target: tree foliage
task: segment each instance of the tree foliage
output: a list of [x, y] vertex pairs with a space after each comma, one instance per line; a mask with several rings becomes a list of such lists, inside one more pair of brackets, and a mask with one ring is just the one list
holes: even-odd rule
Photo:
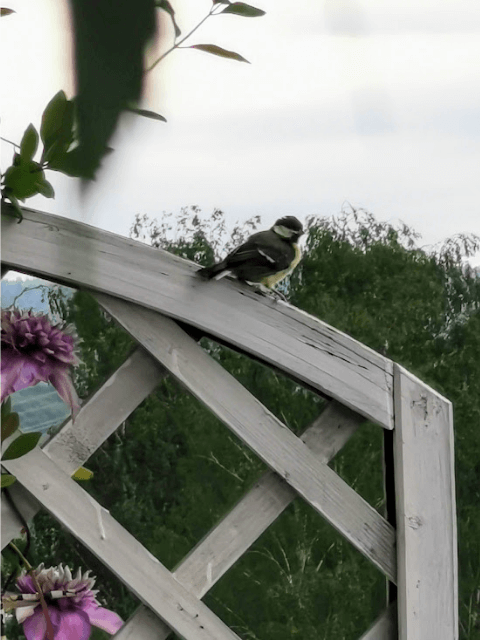
[[[335, 218], [309, 218], [304, 259], [285, 286], [290, 301], [405, 366], [453, 401], [455, 418], [460, 574], [461, 640], [479, 640], [478, 599], [480, 579], [480, 439], [480, 280], [463, 258], [478, 247], [478, 238], [461, 236], [429, 250], [418, 245], [418, 237], [409, 227], [380, 222], [364, 211], [347, 210]], [[86, 464], [96, 475], [85, 487], [166, 566], [172, 569], [264, 471], [264, 465], [215, 418], [172, 379], [166, 379]], [[270, 640], [284, 638], [354, 640], [361, 635], [384, 606], [385, 579], [309, 507], [297, 499], [205, 597], [205, 602], [243, 638]], [[165, 215], [161, 223], [137, 216], [131, 235], [204, 265], [212, 262], [257, 227], [257, 218], [234, 230], [233, 238], [228, 238], [223, 212], [217, 210], [206, 222], [197, 207], [184, 208], [177, 218]], [[297, 434], [319, 414], [324, 403], [319, 397], [261, 364], [204, 338], [201, 345]], [[80, 394], [87, 395], [113, 372], [134, 345], [106, 316], [86, 293], [77, 293], [63, 309], [83, 337], [84, 368], [78, 376]], [[101, 565], [44, 513], [35, 519], [34, 546], [35, 562], [86, 564], [98, 575], [105, 603], [126, 618], [138, 603]], [[365, 424], [335, 459], [331, 466], [379, 511], [383, 508], [382, 461], [382, 430], [374, 425]]]

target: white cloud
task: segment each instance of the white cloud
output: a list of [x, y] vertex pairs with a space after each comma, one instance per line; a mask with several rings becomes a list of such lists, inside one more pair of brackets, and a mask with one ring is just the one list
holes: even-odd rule
[[[268, 224], [280, 213], [329, 215], [338, 212], [345, 199], [385, 219], [400, 218], [420, 231], [429, 244], [460, 231], [480, 232], [477, 189], [480, 154], [478, 143], [480, 128], [480, 14], [476, 0], [405, 0], [401, 2], [309, 0], [299, 3], [283, 0], [251, 2], [267, 11], [267, 15], [256, 20], [223, 15], [206, 22], [191, 42], [211, 42], [237, 51], [253, 62], [249, 65], [231, 62], [192, 50], [178, 51], [148, 77], [145, 105], [169, 118], [167, 124], [125, 117], [112, 145], [116, 148], [87, 197], [81, 201], [71, 179], [56, 175], [51, 178], [58, 194], [55, 202], [34, 198], [33, 206], [81, 219], [126, 235], [136, 212], [160, 216], [163, 210], [177, 211], [183, 205], [198, 204], [208, 213], [215, 205], [225, 210], [232, 221], [260, 213]], [[33, 19], [28, 12], [34, 11], [36, 38], [24, 40], [8, 76], [11, 87], [3, 111], [3, 136], [17, 138], [30, 121], [38, 121], [45, 103], [59, 88], [60, 79], [71, 83], [63, 62], [53, 74], [52, 52], [45, 44], [55, 28], [49, 10], [52, 0], [16, 0], [23, 21]], [[209, 8], [208, 0], [172, 0], [184, 34]], [[57, 58], [65, 37], [63, 25], [53, 41]], [[23, 34], [19, 25], [14, 35], [17, 40]], [[46, 10], [44, 23], [38, 18]]]

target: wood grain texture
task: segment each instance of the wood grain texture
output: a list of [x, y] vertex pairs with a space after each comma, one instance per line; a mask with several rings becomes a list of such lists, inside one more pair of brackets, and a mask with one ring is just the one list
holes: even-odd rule
[[379, 617], [364, 635], [363, 634], [359, 640], [397, 640], [398, 638], [396, 612], [396, 604], [391, 604]]
[[171, 629], [147, 607], [141, 605], [127, 621], [123, 627], [114, 635], [114, 640], [161, 640], [171, 634]]
[[[61, 469], [70, 475], [85, 462], [151, 392], [167, 373], [144, 349], [138, 348], [82, 407], [74, 423], [69, 419], [55, 436], [44, 446], [44, 450], [58, 465]], [[18, 517], [2, 494], [2, 548], [14, 538], [19, 536], [22, 525]], [[39, 503], [20, 486], [13, 485], [10, 490], [15, 503], [27, 523], [33, 518], [40, 508]]]
[[[175, 571], [175, 576], [199, 597], [203, 597], [210, 587], [217, 582], [253, 543], [281, 514], [298, 495], [278, 474], [268, 472], [261, 477], [252, 488], [213, 529], [194, 548]], [[312, 441], [316, 440], [317, 451], [315, 455], [319, 462], [325, 463], [332, 459], [358, 428], [361, 421], [357, 415], [333, 402], [306, 431], [303, 436], [311, 448]], [[320, 451], [323, 441], [326, 446], [324, 451]]]
[[[296, 492], [276, 474], [268, 471], [255, 485], [213, 529], [192, 550], [180, 564], [174, 573], [176, 579], [192, 593], [200, 598], [222, 577], [297, 496]], [[304, 433], [302, 438], [320, 461], [325, 463], [331, 460], [357, 430], [363, 419], [346, 408], [333, 401]], [[171, 631], [161, 621], [155, 622], [152, 617], [145, 614], [145, 607], [140, 607], [114, 640], [165, 640]]]
[[450, 402], [401, 367], [395, 364], [395, 421], [394, 440], [397, 523], [399, 640], [423, 640], [430, 638], [437, 640], [456, 640], [458, 636], [458, 579], [454, 468], [454, 445], [452, 407]]
[[395, 531], [388, 522], [350, 487], [329, 467], [318, 462], [308, 447], [287, 428], [235, 379], [212, 358], [172, 320], [145, 308], [102, 294], [96, 294], [103, 308], [113, 317], [179, 381], [260, 457], [268, 465], [286, 481], [362, 553], [392, 580], [396, 580]]
[[21, 458], [5, 462], [4, 466], [15, 475], [25, 488], [36, 497], [49, 512], [109, 568], [137, 597], [160, 617], [181, 637], [187, 640], [239, 640], [238, 636], [230, 629], [198, 599], [187, 591], [157, 559], [153, 556], [104, 509], [66, 474], [55, 465], [41, 449], [37, 448]]
[[74, 423], [69, 419], [61, 429], [43, 448], [47, 455], [56, 462], [61, 469], [70, 475], [90, 457], [99, 447], [156, 387], [167, 374], [166, 370], [147, 353], [139, 347], [82, 407]]
[[260, 296], [250, 287], [224, 279], [218, 282], [207, 282], [195, 276], [197, 266], [161, 250], [74, 221], [24, 208], [24, 219], [21, 225], [4, 215], [2, 222], [2, 260], [12, 268], [76, 286], [89, 288], [135, 302], [191, 324], [218, 338], [259, 358], [387, 428], [393, 428], [392, 381], [392, 365], [391, 361], [321, 321], [285, 303]]

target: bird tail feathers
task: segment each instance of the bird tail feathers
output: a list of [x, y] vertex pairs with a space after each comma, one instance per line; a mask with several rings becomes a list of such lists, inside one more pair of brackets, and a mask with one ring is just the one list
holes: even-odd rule
[[211, 279], [215, 279], [217, 280], [227, 275], [230, 271], [222, 261], [209, 267], [205, 267], [197, 271], [197, 274], [202, 277], [209, 280]]

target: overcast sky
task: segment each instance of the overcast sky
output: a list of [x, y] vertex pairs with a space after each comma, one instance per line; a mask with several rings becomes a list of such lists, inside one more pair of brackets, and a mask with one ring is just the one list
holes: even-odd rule
[[[280, 215], [330, 215], [338, 213], [345, 201], [367, 209], [383, 220], [402, 220], [420, 232], [426, 245], [460, 232], [480, 233], [480, 6], [477, 0], [252, 0], [252, 4], [268, 12], [255, 20], [230, 15], [211, 18], [192, 36], [191, 43], [214, 43], [242, 54], [251, 64], [226, 60], [194, 50], [177, 50], [148, 75], [143, 106], [165, 115], [167, 124], [132, 116], [124, 117], [112, 145], [115, 149], [98, 175], [97, 183], [82, 202], [75, 180], [52, 172], [48, 177], [58, 194], [53, 202], [40, 197], [26, 201], [33, 207], [75, 218], [126, 236], [136, 212], [159, 218], [163, 211], [178, 211], [182, 205], [198, 204], [207, 216], [215, 206], [223, 209], [232, 223], [259, 214], [267, 227]], [[73, 95], [68, 5], [62, 0], [8, 0], [17, 13], [1, 20], [3, 73], [2, 136], [18, 142], [30, 121], [38, 127], [43, 107], [60, 88]], [[207, 13], [211, 5], [208, 0], [171, 0], [185, 34]], [[11, 161], [11, 146], [2, 143], [2, 169]], [[166, 47], [172, 34], [166, 19], [163, 42]]]

